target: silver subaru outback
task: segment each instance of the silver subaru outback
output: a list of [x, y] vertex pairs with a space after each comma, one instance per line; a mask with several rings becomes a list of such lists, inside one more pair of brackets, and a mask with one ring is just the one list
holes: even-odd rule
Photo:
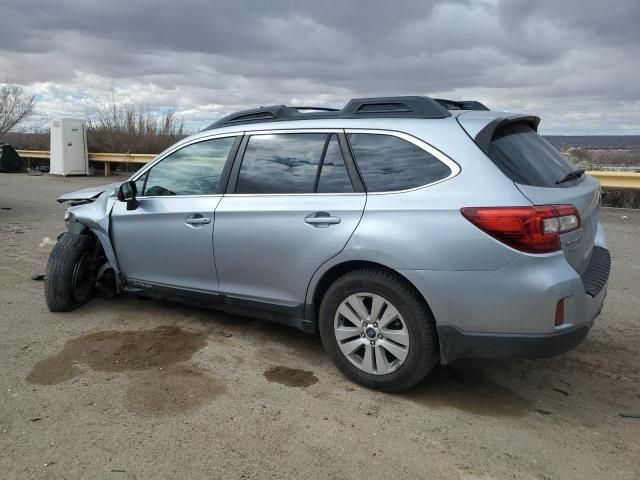
[[273, 106], [234, 113], [168, 149], [122, 184], [70, 193], [58, 200], [72, 202], [66, 213], [67, 230], [51, 252], [46, 272], [45, 295], [50, 311], [69, 311], [89, 301], [93, 295], [133, 294], [167, 299], [280, 322], [320, 336], [327, 351], [347, 378], [382, 391], [402, 391], [419, 383], [439, 360], [443, 365], [461, 358], [530, 358], [554, 355], [576, 347], [585, 337], [604, 304], [611, 259], [599, 220], [600, 189], [597, 181], [572, 167], [537, 131], [539, 117], [492, 111], [477, 101], [456, 102], [419, 96], [353, 99], [341, 110], [301, 107]]

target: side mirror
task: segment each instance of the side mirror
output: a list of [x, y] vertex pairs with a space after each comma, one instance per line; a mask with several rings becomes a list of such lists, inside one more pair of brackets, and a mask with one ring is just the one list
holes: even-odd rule
[[116, 192], [116, 196], [119, 201], [127, 203], [127, 210], [132, 210], [136, 209], [139, 203], [136, 199], [137, 191], [136, 185], [134, 181], [128, 181], [118, 186]]

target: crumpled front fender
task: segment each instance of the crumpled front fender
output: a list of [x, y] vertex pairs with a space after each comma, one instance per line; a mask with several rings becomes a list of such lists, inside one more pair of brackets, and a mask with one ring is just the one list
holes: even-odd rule
[[85, 200], [89, 201], [95, 199], [104, 192], [110, 193], [114, 191], [122, 183], [121, 182], [110, 184], [107, 185], [91, 187], [72, 192], [66, 193], [57, 198], [58, 203], [63, 203], [69, 201], [81, 201]]
[[119, 289], [122, 283], [121, 273], [109, 234], [110, 216], [113, 207], [116, 201], [115, 193], [112, 190], [103, 192], [94, 202], [70, 207], [67, 208], [67, 215], [71, 216], [67, 225], [68, 231], [75, 231], [79, 223], [95, 234], [102, 246], [106, 257], [109, 263], [114, 270]]

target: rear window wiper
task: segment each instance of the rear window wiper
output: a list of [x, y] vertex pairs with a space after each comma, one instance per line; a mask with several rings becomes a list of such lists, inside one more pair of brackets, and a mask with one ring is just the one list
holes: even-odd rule
[[571, 181], [579, 178], [585, 173], [585, 169], [577, 169], [568, 173], [561, 180], [554, 182], [557, 184], [556, 185]]

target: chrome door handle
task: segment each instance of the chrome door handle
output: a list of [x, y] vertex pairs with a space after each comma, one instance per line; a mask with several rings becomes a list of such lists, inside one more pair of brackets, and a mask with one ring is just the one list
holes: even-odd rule
[[185, 219], [185, 223], [188, 225], [203, 225], [211, 223], [211, 219], [206, 217], [189, 217]]
[[313, 226], [320, 227], [320, 228], [335, 224], [339, 224], [342, 218], [333, 216], [326, 212], [317, 212], [312, 214], [305, 217], [305, 222]]
[[341, 218], [337, 217], [330, 216], [328, 217], [318, 217], [306, 218], [305, 221], [306, 223], [314, 225], [317, 224], [338, 224], [341, 222]]

